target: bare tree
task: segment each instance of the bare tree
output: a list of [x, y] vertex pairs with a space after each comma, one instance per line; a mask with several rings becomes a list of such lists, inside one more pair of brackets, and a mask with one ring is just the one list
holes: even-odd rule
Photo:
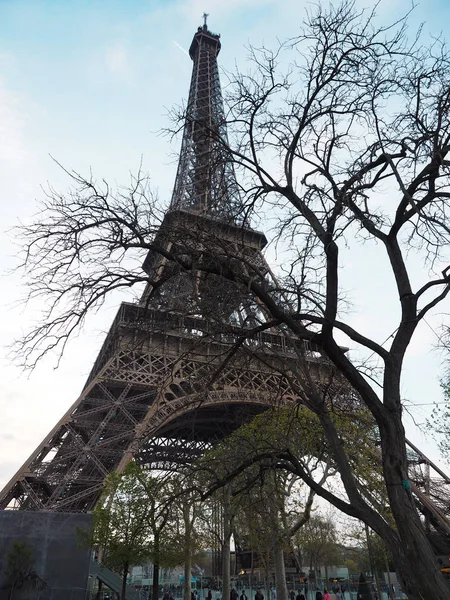
[[[364, 496], [351, 465], [353, 448], [343, 445], [338, 424], [332, 417], [336, 404], [312, 380], [300, 351], [297, 361], [302, 385], [296, 390], [304, 403], [317, 415], [336, 462], [346, 494], [345, 498], [314, 482], [289, 453], [280, 459], [285, 468], [293, 470], [317, 493], [346, 514], [360, 519], [383, 538], [395, 559], [396, 569], [410, 600], [449, 597], [417, 512], [409, 481], [400, 386], [405, 355], [420, 321], [446, 298], [450, 289], [450, 272], [447, 264], [449, 243], [450, 57], [444, 42], [438, 39], [424, 45], [419, 34], [412, 39], [407, 36], [407, 17], [391, 25], [379, 27], [374, 13], [357, 12], [352, 1], [345, 1], [335, 8], [312, 7], [300, 34], [273, 53], [266, 49], [252, 50], [253, 74], [232, 77], [228, 102], [230, 144], [222, 140], [227, 155], [239, 172], [249, 214], [263, 207], [277, 220], [278, 240], [289, 240], [293, 253], [288, 274], [275, 285], [265, 270], [248, 257], [238, 256], [207, 232], [191, 232], [187, 226], [179, 244], [163, 245], [155, 235], [160, 216], [156, 200], [148, 192], [144, 178], [137, 176], [129, 193], [113, 193], [107, 186], [71, 173], [77, 189], [70, 196], [50, 190], [43, 212], [34, 224], [22, 227], [26, 249], [24, 267], [30, 277], [30, 298], [43, 296], [50, 302], [43, 321], [19, 343], [23, 361], [31, 365], [51, 347], [63, 348], [69, 336], [82, 324], [86, 315], [100, 306], [110, 291], [152, 281], [140, 271], [136, 258], [151, 248], [177, 267], [177, 273], [207, 273], [228, 282], [231, 292], [250, 295], [267, 317], [243, 331], [239, 343], [266, 328], [275, 327], [296, 339], [313, 341], [372, 414], [380, 435], [382, 471], [393, 522]], [[340, 275], [342, 246], [349, 243], [362, 256], [365, 246], [354, 246], [359, 240], [376, 242], [380, 258], [390, 265], [393, 289], [398, 297], [398, 323], [388, 347], [352, 327], [346, 317]], [[338, 343], [344, 333], [353, 347], [378, 357], [380, 374], [375, 378]], [[422, 282], [413, 284], [406, 256], [412, 248], [428, 266]], [[281, 64], [290, 64], [284, 73]]]
[[[438, 569], [414, 504], [408, 472], [400, 390], [402, 366], [409, 345], [420, 321], [447, 296], [450, 289], [450, 267], [438, 268], [448, 260], [449, 236], [448, 224], [450, 127], [450, 56], [442, 39], [424, 45], [419, 34], [409, 40], [405, 19], [386, 27], [377, 26], [374, 13], [357, 12], [353, 2], [345, 2], [327, 11], [318, 6], [309, 13], [302, 33], [275, 54], [265, 49], [253, 51], [254, 72], [249, 76], [239, 75], [231, 81], [229, 121], [235, 136], [229, 150], [242, 173], [249, 206], [270, 205], [278, 220], [279, 240], [288, 237], [296, 252], [287, 277], [282, 281], [284, 294], [289, 297], [294, 310], [289, 311], [262, 285], [255, 284], [253, 291], [278, 320], [301, 339], [315, 331], [314, 340], [358, 394], [375, 419], [380, 434], [383, 472], [394, 526], [362, 498], [349, 463], [349, 449], [343, 446], [340, 434], [321, 395], [308, 393], [307, 405], [318, 416], [334, 454], [348, 499], [344, 502], [316, 487], [317, 492], [348, 514], [362, 519], [385, 540], [393, 554], [404, 587], [410, 598], [445, 597], [449, 595]], [[398, 324], [387, 348], [350, 326], [344, 315], [340, 283], [341, 247], [357, 238], [376, 241], [381, 260], [387, 259], [398, 298]], [[343, 332], [355, 347], [379, 357], [381, 374], [376, 380], [368, 378], [337, 341]], [[406, 254], [412, 249], [420, 254], [429, 269], [420, 283], [413, 285]], [[297, 55], [286, 74], [280, 68], [285, 50]], [[413, 555], [422, 557], [416, 565]]]

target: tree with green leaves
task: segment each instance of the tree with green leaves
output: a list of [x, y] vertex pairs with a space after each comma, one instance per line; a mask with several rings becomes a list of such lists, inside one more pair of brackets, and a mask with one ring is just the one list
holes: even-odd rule
[[34, 568], [34, 553], [31, 547], [25, 541], [17, 541], [12, 544], [11, 549], [7, 552], [6, 559], [5, 574], [9, 580], [9, 585], [10, 589], [9, 596], [9, 600], [13, 600], [15, 590], [23, 587], [28, 581], [34, 590], [38, 591], [44, 589], [46, 585], [36, 572]]
[[140, 467], [132, 461], [127, 467], [126, 473], [128, 477], [135, 478], [136, 487], [140, 497], [147, 504], [146, 523], [147, 534], [149, 538], [149, 552], [148, 557], [153, 565], [152, 600], [158, 600], [159, 594], [159, 579], [160, 567], [171, 567], [180, 564], [183, 559], [180, 553], [174, 522], [177, 516], [174, 510], [173, 489], [173, 482], [170, 474], [164, 476], [160, 473], [157, 478], [147, 469]]
[[158, 599], [159, 587], [159, 567], [169, 568], [179, 565], [184, 565], [184, 595], [187, 600], [191, 600], [191, 586], [192, 566], [197, 557], [208, 547], [208, 540], [200, 524], [201, 519], [205, 511], [200, 495], [189, 470], [181, 469], [176, 473], [168, 472], [153, 476], [149, 470], [130, 463], [127, 469], [136, 479], [137, 484], [141, 486], [143, 497], [147, 498], [148, 510], [147, 521], [150, 540], [149, 557], [154, 566], [152, 596], [154, 600]]
[[292, 553], [295, 533], [306, 524], [310, 516], [314, 495], [311, 491], [306, 489], [296, 477], [280, 471], [268, 469], [259, 473], [259, 476], [246, 491], [241, 492], [238, 498], [239, 504], [239, 510], [236, 519], [236, 528], [239, 527], [240, 535], [254, 551], [254, 555], [266, 573], [267, 586], [270, 579], [269, 575], [273, 570], [275, 577], [275, 584], [278, 600], [287, 600], [288, 592], [286, 583], [285, 562], [286, 555]]
[[224, 581], [224, 590], [228, 590], [229, 564], [225, 562], [233, 529], [253, 548], [267, 575], [273, 566], [275, 573], [277, 597], [283, 600], [287, 598], [286, 578], [284, 568], [284, 554], [292, 550], [292, 537], [309, 519], [315, 495], [312, 489], [301, 485], [298, 476], [277, 468], [277, 453], [288, 448], [297, 448], [303, 468], [321, 484], [335, 472], [326, 450], [327, 446], [321, 434], [316, 416], [305, 408], [285, 408], [266, 411], [241, 427], [204, 456], [195, 468], [205, 470], [204, 487], [221, 494], [224, 518], [227, 524], [224, 528], [224, 541], [222, 548], [224, 559], [223, 577]]
[[238, 499], [231, 497], [231, 485], [219, 489], [211, 496], [206, 491], [214, 479], [210, 467], [216, 466], [218, 473], [221, 469], [220, 458], [220, 452], [210, 451], [200, 461], [192, 466], [191, 472], [197, 479], [197, 486], [200, 491], [200, 497], [204, 498], [201, 505], [198, 527], [206, 547], [212, 548], [221, 556], [222, 593], [223, 597], [229, 597], [231, 587], [231, 542], [236, 523], [236, 519], [241, 509]]
[[136, 478], [134, 465], [129, 465], [121, 476], [113, 472], [108, 478], [102, 496], [93, 513], [93, 523], [89, 531], [79, 530], [80, 542], [86, 546], [101, 549], [102, 557], [102, 564], [111, 569], [120, 573], [122, 577], [122, 584], [120, 600], [125, 600], [126, 594], [127, 577], [132, 566], [141, 564], [149, 560], [151, 552], [151, 539], [148, 527], [148, 522], [150, 509], [147, 496], [142, 487]]
[[334, 520], [330, 517], [312, 516], [304, 526], [300, 529], [295, 537], [295, 543], [304, 558], [309, 563], [310, 571], [314, 573], [317, 581], [320, 566], [325, 566], [325, 579], [328, 583], [328, 567], [337, 564], [340, 558], [340, 551], [337, 545], [337, 529]]
[[131, 566], [151, 561], [153, 565], [152, 599], [157, 600], [159, 595], [159, 575], [161, 566], [167, 568], [183, 564], [185, 557], [184, 547], [180, 542], [180, 511], [186, 499], [180, 492], [176, 477], [169, 473], [154, 476], [151, 471], [131, 461], [126, 467], [122, 475], [111, 474], [106, 483], [102, 498], [93, 512], [94, 524], [89, 532], [80, 532], [84, 543], [90, 546], [99, 546], [102, 550], [102, 562], [107, 566], [122, 573], [122, 595], [125, 591], [127, 575]]
[[[245, 523], [240, 535], [250, 542], [266, 572], [275, 568], [277, 596], [283, 599], [288, 596], [284, 571], [284, 552], [300, 548], [293, 541], [297, 533], [309, 522], [315, 494], [313, 487], [304, 486], [304, 492], [299, 494], [299, 485], [305, 472], [313, 483], [323, 485], [330, 476], [338, 475], [337, 465], [328, 441], [324, 436], [317, 416], [304, 405], [269, 409], [242, 426], [203, 457], [196, 467], [208, 472], [207, 485], [211, 492], [226, 488], [236, 526]], [[349, 446], [349, 455], [361, 492], [370, 504], [376, 507], [387, 519], [391, 518], [387, 509], [387, 495], [381, 473], [374, 422], [370, 414], [357, 402], [348, 397], [344, 410], [341, 403], [335, 406], [332, 418], [339, 424], [343, 443]], [[336, 553], [334, 529], [316, 518], [315, 525], [323, 525], [322, 539], [316, 543], [316, 554], [313, 558], [314, 568], [320, 565], [320, 560], [330, 561]]]
[[196, 553], [202, 549], [201, 544], [201, 538], [198, 527], [200, 515], [202, 511], [202, 504], [197, 493], [193, 492], [188, 492], [179, 497], [177, 509], [180, 517], [179, 543], [183, 553], [184, 571], [184, 600], [191, 600], [191, 583], [193, 559]]

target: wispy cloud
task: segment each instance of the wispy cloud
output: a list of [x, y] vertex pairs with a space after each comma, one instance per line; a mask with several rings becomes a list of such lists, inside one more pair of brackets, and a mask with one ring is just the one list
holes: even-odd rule
[[189, 55], [188, 51], [184, 49], [181, 45], [176, 42], [177, 41], [172, 40], [175, 45], [176, 46], [183, 52], [187, 55], [189, 56]]

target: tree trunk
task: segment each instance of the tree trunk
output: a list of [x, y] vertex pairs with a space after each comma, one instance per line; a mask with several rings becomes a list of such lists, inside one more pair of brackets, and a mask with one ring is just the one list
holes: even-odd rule
[[230, 591], [231, 593], [230, 584], [230, 570], [231, 554], [230, 547], [231, 529], [229, 526], [229, 519], [227, 525], [227, 511], [224, 511], [224, 538], [222, 548], [222, 600], [230, 600]]
[[16, 582], [14, 581], [11, 585], [10, 592], [8, 598], [8, 600], [12, 600], [13, 598], [15, 586]]
[[249, 591], [249, 600], [253, 600], [252, 596], [254, 577], [254, 553], [253, 544], [251, 547], [251, 571]]
[[375, 580], [378, 598], [382, 598], [381, 594], [381, 590], [378, 573], [375, 563], [371, 545], [369, 528], [367, 524], [365, 524], [365, 530], [368, 550], [370, 565], [373, 576]]
[[265, 596], [266, 600], [270, 600], [270, 552], [271, 551], [267, 550], [266, 555], [265, 576]]
[[184, 600], [191, 600], [191, 580], [192, 562], [189, 539], [188, 536], [185, 536], [185, 543], [184, 552], [185, 556], [184, 573]]
[[278, 539], [275, 544], [274, 549], [274, 562], [275, 580], [275, 584], [277, 595], [277, 600], [288, 600], [288, 592], [286, 583], [286, 579], [284, 557], [284, 553], [281, 541]]
[[98, 589], [95, 598], [95, 600], [100, 600], [101, 598], [102, 587], [103, 583], [101, 579], [98, 579]]
[[392, 590], [392, 586], [391, 577], [390, 572], [391, 574], [391, 568], [389, 562], [386, 547], [385, 545], [384, 552], [384, 556], [385, 560], [386, 568], [388, 583], [389, 594], [388, 595], [388, 599], [391, 598]]
[[153, 566], [152, 588], [152, 600], [158, 600], [159, 596], [159, 565], [158, 565], [154, 563]]
[[439, 569], [437, 561], [415, 507], [411, 491], [408, 487], [409, 481], [406, 454], [405, 433], [401, 419], [398, 414], [393, 414], [389, 420], [380, 427], [380, 432], [382, 444], [383, 470], [386, 482], [390, 506], [397, 528], [398, 536], [393, 533], [385, 541], [392, 555], [397, 574], [401, 582], [402, 587], [409, 600], [449, 600], [449, 589]]
[[120, 600], [126, 600], [126, 593], [127, 577], [128, 573], [129, 565], [128, 563], [124, 563], [123, 569], [122, 586]]

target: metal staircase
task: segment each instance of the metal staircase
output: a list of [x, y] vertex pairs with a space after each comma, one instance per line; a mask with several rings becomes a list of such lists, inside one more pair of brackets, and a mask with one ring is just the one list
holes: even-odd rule
[[[119, 594], [121, 593], [122, 585], [122, 579], [119, 575], [97, 562], [93, 560], [91, 563], [90, 571], [90, 575], [97, 578], [103, 582], [103, 584], [113, 591]], [[140, 600], [140, 593], [132, 586], [126, 585], [126, 600]]]

